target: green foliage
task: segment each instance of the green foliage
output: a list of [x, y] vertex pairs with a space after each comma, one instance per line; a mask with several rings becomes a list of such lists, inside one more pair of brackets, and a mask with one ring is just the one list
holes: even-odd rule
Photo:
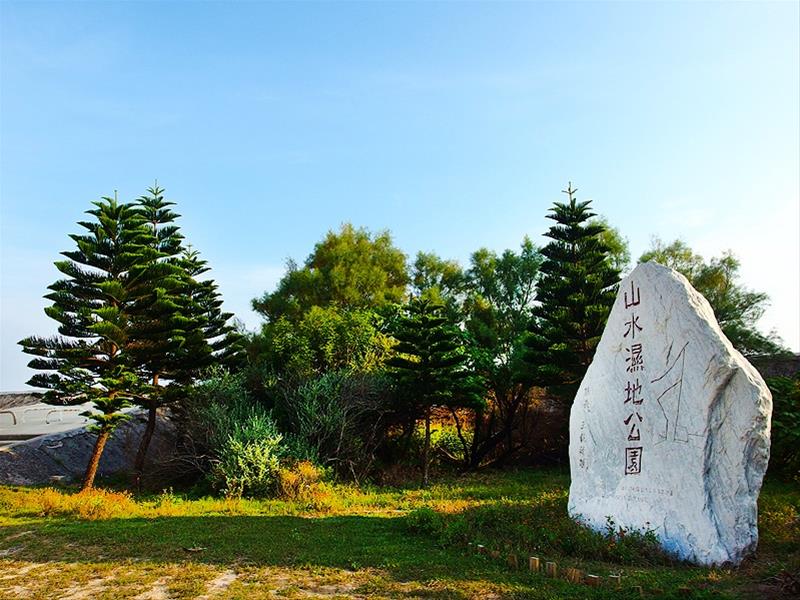
[[144, 392], [130, 349], [136, 340], [133, 322], [140, 313], [138, 304], [149, 281], [148, 265], [161, 255], [148, 245], [148, 231], [140, 215], [128, 205], [118, 203], [115, 199], [104, 198], [87, 211], [95, 220], [78, 222], [86, 233], [70, 235], [78, 249], [62, 253], [68, 259], [54, 263], [65, 277], [49, 286], [50, 292], [45, 297], [53, 303], [45, 309], [46, 314], [59, 323], [58, 335], [50, 338], [30, 337], [20, 341], [23, 351], [36, 357], [29, 362], [29, 367], [40, 371], [29, 380], [29, 385], [47, 389], [45, 401], [59, 404], [93, 403], [95, 410], [84, 413], [95, 422], [94, 429], [99, 435], [84, 478], [84, 487], [91, 488], [99, 459], [107, 438], [125, 417], [121, 411]]
[[193, 401], [189, 406], [189, 422], [193, 424], [195, 440], [210, 456], [210, 470], [208, 476], [214, 487], [222, 490], [228, 497], [263, 496], [273, 494], [281, 458], [286, 454], [282, 436], [269, 411], [253, 401], [246, 390], [243, 376], [217, 369], [211, 373], [211, 377], [194, 388], [192, 392]]
[[435, 302], [444, 304], [451, 311], [458, 311], [459, 299], [464, 287], [466, 275], [461, 267], [456, 261], [443, 259], [434, 253], [418, 252], [412, 268], [411, 282], [412, 286], [412, 293], [416, 296], [425, 297]]
[[676, 240], [668, 245], [656, 237], [651, 240], [651, 248], [639, 257], [640, 263], [653, 261], [673, 269], [679, 272], [692, 282], [702, 269], [704, 265], [703, 258], [699, 255], [695, 254], [687, 244], [681, 240]]
[[566, 556], [586, 560], [601, 560], [621, 564], [639, 565], [670, 564], [670, 559], [661, 549], [654, 531], [628, 530], [618, 527], [610, 519], [606, 531], [596, 532], [566, 517], [566, 499], [560, 496], [538, 497], [534, 504], [506, 500], [450, 514], [442, 514], [425, 507], [413, 511], [406, 517], [407, 526], [411, 531], [433, 537], [443, 545], [466, 545], [469, 541], [493, 549], [511, 549], [525, 556], [534, 551], [538, 554], [548, 556]]
[[485, 409], [481, 407], [475, 411], [472, 426], [472, 437], [466, 459], [469, 467], [476, 468], [501, 448], [500, 456], [510, 457], [520, 446], [512, 440], [512, 431], [517, 426], [521, 410], [528, 401], [529, 384], [519, 377], [523, 340], [530, 320], [543, 256], [526, 236], [518, 253], [508, 249], [500, 255], [483, 248], [473, 253], [466, 278], [464, 310], [466, 317], [466, 328], [472, 340], [470, 351], [475, 361], [476, 368], [487, 384], [489, 399]]
[[156, 185], [136, 201], [134, 208], [144, 219], [149, 233], [148, 244], [157, 254], [147, 267], [149, 276], [142, 290], [139, 314], [136, 320], [136, 342], [133, 346], [134, 359], [142, 370], [154, 381], [152, 393], [143, 402], [146, 408], [157, 406], [170, 395], [156, 385], [159, 379], [169, 379], [175, 387], [188, 385], [212, 364], [231, 364], [241, 349], [237, 334], [229, 323], [233, 314], [221, 312], [222, 303], [215, 282], [207, 277], [209, 268], [197, 251], [183, 245], [184, 238], [175, 222], [180, 217], [170, 209], [175, 203], [164, 200], [164, 190]]
[[268, 370], [292, 381], [301, 381], [306, 378], [318, 376], [327, 372], [346, 369], [356, 372], [370, 372], [379, 368], [390, 354], [391, 340], [379, 330], [383, 318], [371, 310], [349, 310], [334, 306], [323, 307], [313, 306], [296, 321], [281, 316], [277, 321], [264, 324], [260, 333], [250, 339], [250, 351], [253, 362], [265, 365]]
[[457, 427], [443, 423], [438, 423], [436, 427], [431, 433], [431, 448], [433, 455], [442, 457], [449, 462], [453, 462], [461, 464], [468, 464], [469, 454], [469, 450], [471, 446], [474, 433], [470, 430], [459, 431]]
[[226, 439], [217, 449], [217, 457], [214, 462], [211, 477], [212, 483], [223, 491], [227, 497], [256, 496], [267, 496], [273, 494], [279, 471], [282, 436], [278, 433], [271, 421], [259, 415], [251, 415], [242, 423], [240, 428]]
[[784, 377], [773, 377], [766, 381], [772, 393], [773, 404], [770, 461], [769, 468], [771, 472], [778, 472], [793, 477], [800, 483], [800, 372], [794, 378]]
[[458, 328], [444, 316], [444, 307], [425, 298], [414, 298], [406, 305], [404, 313], [391, 325], [391, 333], [398, 342], [394, 350], [398, 353], [388, 361], [391, 375], [397, 384], [402, 398], [415, 414], [429, 410], [434, 406], [463, 407], [474, 407], [483, 405], [482, 383], [473, 371], [470, 357], [466, 349], [464, 337]]
[[483, 248], [472, 254], [470, 267], [467, 273], [467, 290], [466, 312], [468, 316], [467, 327], [481, 348], [490, 349], [495, 357], [507, 357], [513, 354], [513, 349], [524, 332], [529, 321], [536, 292], [536, 285], [544, 257], [527, 236], [522, 242], [519, 253], [507, 249], [500, 255]]
[[423, 507], [413, 510], [406, 515], [406, 525], [411, 532], [429, 535], [440, 535], [445, 529], [444, 517], [441, 514], [429, 507]]
[[674, 269], [684, 275], [695, 288], [709, 301], [721, 328], [733, 345], [745, 355], [766, 355], [783, 354], [787, 352], [780, 339], [773, 333], [766, 335], [759, 331], [756, 324], [763, 314], [769, 300], [768, 294], [748, 290], [738, 282], [740, 263], [730, 251], [707, 262], [699, 255], [694, 253], [685, 242], [678, 239], [667, 245], [658, 238], [653, 238], [650, 249], [640, 257], [639, 262], [656, 262]]
[[243, 337], [233, 322], [233, 314], [222, 310], [223, 302], [216, 283], [213, 279], [208, 278], [209, 267], [207, 261], [201, 259], [198, 252], [189, 247], [183, 250], [179, 262], [184, 274], [180, 290], [183, 309], [182, 320], [186, 323], [184, 337], [184, 341], [177, 350], [176, 357], [179, 367], [174, 373], [174, 382], [184, 385], [194, 382], [209, 366], [220, 365], [231, 368], [241, 367], [245, 360]]
[[481, 408], [484, 404], [484, 383], [474, 370], [462, 332], [444, 316], [444, 306], [436, 303], [427, 298], [414, 298], [406, 305], [404, 313], [393, 323], [392, 332], [398, 343], [395, 349], [398, 353], [387, 362], [390, 367], [390, 374], [396, 382], [403, 410], [408, 416], [408, 423], [415, 421], [420, 415], [424, 416], [426, 433], [423, 454], [423, 484], [427, 486], [430, 457], [430, 431], [431, 409], [436, 406]]
[[611, 225], [605, 217], [601, 216], [595, 216], [589, 223], [593, 225], [599, 225], [603, 227], [603, 231], [599, 234], [599, 238], [608, 249], [608, 256], [609, 262], [612, 268], [622, 273], [626, 273], [630, 265], [631, 257], [628, 240], [619, 230]]
[[293, 456], [333, 468], [341, 475], [360, 480], [369, 472], [375, 460], [375, 452], [383, 441], [390, 416], [393, 411], [390, 383], [382, 373], [361, 373], [345, 370], [328, 372], [296, 386], [288, 386], [276, 399], [276, 413], [283, 428], [288, 433], [287, 440]]
[[[453, 425], [438, 421], [431, 427], [430, 438], [430, 444], [431, 464], [452, 469], [453, 465], [461, 466], [469, 465], [469, 456], [473, 435], [472, 429], [466, 428], [460, 429]], [[425, 438], [425, 427], [416, 426], [408, 448], [409, 459], [416, 461], [416, 465], [421, 463], [424, 450]]]
[[76, 404], [91, 401], [105, 414], [117, 413], [131, 398], [131, 389], [135, 376], [125, 354], [129, 341], [131, 315], [136, 299], [130, 292], [138, 282], [133, 269], [146, 251], [147, 232], [135, 211], [113, 199], [105, 198], [86, 213], [95, 217], [95, 221], [78, 223], [89, 233], [69, 236], [76, 242], [77, 250], [64, 252], [68, 260], [55, 262], [56, 268], [67, 277], [49, 286], [50, 292], [45, 297], [53, 303], [45, 309], [46, 314], [59, 323], [59, 335], [51, 338], [28, 337], [20, 342], [24, 352], [38, 357], [30, 361], [29, 368], [48, 372], [35, 374], [28, 384], [47, 389], [45, 399], [50, 402]]
[[283, 316], [292, 321], [300, 319], [311, 307], [335, 305], [346, 309], [361, 309], [380, 308], [388, 304], [402, 302], [408, 280], [405, 255], [394, 246], [388, 230], [373, 236], [365, 229], [356, 229], [350, 224], [344, 224], [338, 233], [331, 231], [316, 246], [301, 268], [289, 261], [288, 271], [278, 284], [277, 290], [253, 301], [253, 308], [272, 322]]
[[534, 309], [526, 357], [529, 366], [527, 377], [534, 384], [547, 387], [565, 399], [572, 398], [591, 361], [613, 304], [620, 272], [612, 266], [611, 249], [602, 241], [607, 229], [602, 223], [590, 221], [595, 215], [590, 209], [591, 201], [577, 202], [571, 184], [567, 191], [569, 203], [555, 203], [548, 217], [557, 223], [544, 235], [552, 240], [541, 251], [546, 258], [542, 264], [537, 296], [538, 304]]
[[[98, 454], [102, 451], [104, 439], [124, 417], [120, 409], [133, 402], [151, 410], [135, 464], [140, 474], [155, 422], [155, 409], [168, 400], [181, 397], [174, 389], [191, 382], [205, 368], [216, 361], [229, 359], [236, 349], [236, 337], [227, 322], [231, 315], [220, 311], [221, 301], [212, 280], [197, 281], [196, 277], [209, 270], [196, 254], [184, 250], [172, 203], [164, 200], [163, 190], [156, 185], [132, 205], [105, 198], [88, 212], [96, 221], [79, 223], [89, 234], [71, 235], [78, 249], [62, 253], [69, 259], [55, 264], [67, 278], [53, 284], [47, 297], [53, 303], [44, 311], [59, 323], [59, 336], [52, 338], [29, 338], [21, 342], [25, 352], [38, 356], [29, 366], [49, 373], [36, 374], [29, 383], [49, 390], [45, 400], [59, 404], [92, 401], [100, 413], [91, 413], [99, 431]], [[160, 380], [170, 380], [169, 389], [160, 384]]]

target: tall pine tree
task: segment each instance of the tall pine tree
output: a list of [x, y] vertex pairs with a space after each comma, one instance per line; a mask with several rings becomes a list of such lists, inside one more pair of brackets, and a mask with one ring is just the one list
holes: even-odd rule
[[44, 401], [60, 404], [79, 404], [91, 400], [99, 411], [92, 414], [98, 439], [84, 479], [84, 487], [91, 487], [103, 447], [124, 414], [120, 412], [126, 405], [137, 404], [147, 410], [148, 418], [135, 461], [136, 480], [140, 478], [155, 426], [158, 407], [181, 398], [182, 387], [191, 383], [212, 363], [234, 364], [241, 356], [241, 338], [229, 323], [232, 315], [223, 311], [215, 282], [197, 279], [209, 269], [194, 251], [184, 249], [171, 202], [164, 201], [163, 190], [156, 186], [132, 205], [105, 198], [89, 212], [97, 221], [78, 223], [89, 233], [71, 236], [78, 249], [63, 253], [69, 260], [56, 262], [57, 268], [68, 277], [53, 284], [47, 297], [54, 303], [45, 312], [60, 323], [58, 336], [51, 338], [30, 337], [20, 342], [25, 352], [38, 356], [28, 366], [48, 372], [35, 375], [29, 384], [49, 389]]
[[547, 217], [557, 222], [544, 235], [552, 240], [540, 251], [546, 257], [540, 268], [541, 275], [537, 289], [537, 304], [534, 308], [526, 346], [525, 360], [528, 366], [525, 375], [532, 384], [548, 388], [564, 400], [572, 399], [592, 359], [614, 301], [620, 273], [613, 265], [611, 250], [601, 239], [605, 228], [602, 223], [589, 221], [596, 215], [590, 210], [591, 201], [577, 202], [571, 182], [565, 192], [570, 200], [566, 203], [555, 203]]
[[397, 355], [388, 361], [391, 375], [395, 380], [407, 411], [416, 416], [421, 414], [425, 424], [425, 434], [423, 450], [423, 486], [428, 486], [430, 459], [431, 417], [433, 408], [439, 406], [480, 408], [484, 402], [484, 389], [481, 381], [472, 369], [461, 331], [446, 318], [444, 305], [427, 298], [412, 298], [405, 308], [405, 312], [394, 325], [392, 333], [399, 343], [395, 347]]
[[87, 211], [95, 220], [78, 222], [87, 232], [71, 235], [77, 246], [75, 250], [63, 252], [67, 259], [54, 263], [65, 277], [52, 284], [46, 298], [53, 302], [44, 312], [59, 323], [57, 336], [46, 338], [32, 336], [21, 341], [24, 352], [35, 356], [28, 366], [47, 372], [34, 374], [28, 384], [47, 389], [44, 400], [58, 404], [78, 404], [92, 402], [96, 410], [85, 413], [93, 420], [97, 438], [83, 478], [82, 489], [91, 489], [105, 444], [115, 429], [126, 417], [122, 411], [141, 391], [140, 381], [128, 351], [131, 342], [132, 324], [136, 295], [132, 290], [141, 289], [148, 271], [137, 267], [152, 260], [152, 252], [147, 243], [148, 233], [140, 215], [129, 206], [110, 198], [104, 198]]
[[193, 325], [183, 310], [183, 299], [185, 272], [179, 263], [183, 238], [175, 221], [179, 216], [171, 208], [175, 204], [164, 199], [164, 190], [156, 185], [135, 201], [135, 208], [143, 219], [148, 233], [147, 244], [153, 251], [151, 261], [138, 267], [148, 270], [152, 276], [146, 278], [146, 285], [141, 288], [139, 293], [131, 351], [143, 382], [145, 392], [137, 398], [137, 403], [147, 411], [147, 420], [134, 462], [134, 474], [136, 485], [140, 483], [148, 448], [156, 426], [157, 409], [165, 402], [167, 388], [162, 385], [164, 379], [174, 379], [180, 370], [176, 355], [185, 341], [186, 333]]
[[183, 246], [183, 236], [175, 222], [180, 216], [170, 208], [176, 204], [165, 200], [163, 189], [156, 184], [137, 200], [136, 207], [146, 223], [149, 235], [148, 242], [155, 252], [156, 261], [144, 266], [150, 271], [149, 286], [141, 296], [135, 331], [134, 359], [144, 379], [147, 391], [136, 400], [147, 412], [147, 420], [134, 463], [136, 485], [140, 483], [149, 446], [155, 430], [158, 408], [180, 400], [185, 386], [193, 383], [203, 370], [215, 363], [230, 364], [241, 352], [240, 338], [229, 323], [233, 314], [221, 312], [222, 302], [213, 279], [198, 280], [210, 269], [197, 252]]

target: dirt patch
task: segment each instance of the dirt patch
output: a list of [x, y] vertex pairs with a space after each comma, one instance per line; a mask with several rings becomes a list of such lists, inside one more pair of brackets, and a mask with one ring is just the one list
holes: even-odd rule
[[163, 577], [152, 583], [153, 587], [150, 589], [134, 597], [133, 600], [169, 600], [170, 596], [167, 586], [168, 578]]
[[107, 578], [95, 578], [82, 585], [77, 585], [70, 588], [62, 595], [57, 597], [61, 600], [91, 600], [97, 596], [106, 586]]
[[197, 600], [209, 600], [214, 596], [223, 592], [237, 579], [237, 575], [235, 571], [231, 570], [227, 570], [208, 583], [205, 594], [197, 598]]

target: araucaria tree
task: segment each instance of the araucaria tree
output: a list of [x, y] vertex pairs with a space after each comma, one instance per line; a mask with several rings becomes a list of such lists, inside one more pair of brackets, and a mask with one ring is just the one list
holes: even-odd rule
[[140, 214], [130, 206], [105, 197], [86, 212], [95, 219], [78, 223], [87, 232], [70, 235], [78, 248], [62, 253], [67, 259], [54, 263], [65, 277], [52, 284], [46, 298], [53, 302], [44, 311], [59, 324], [58, 335], [49, 338], [29, 337], [20, 342], [25, 352], [36, 357], [28, 363], [31, 368], [46, 371], [33, 376], [28, 384], [47, 389], [45, 399], [53, 403], [74, 404], [92, 402], [96, 410], [86, 413], [93, 421], [97, 437], [82, 483], [83, 490], [92, 487], [104, 447], [112, 432], [126, 416], [121, 412], [141, 391], [140, 381], [128, 351], [131, 340], [133, 308], [138, 298], [133, 291], [140, 288], [149, 272], [139, 267], [152, 261], [152, 250], [148, 244], [148, 233]]
[[213, 279], [198, 280], [209, 269], [196, 251], [183, 247], [183, 236], [175, 222], [179, 217], [171, 208], [175, 204], [164, 199], [164, 190], [156, 185], [136, 201], [135, 208], [144, 221], [148, 236], [146, 242], [151, 251], [149, 264], [139, 265], [150, 273], [140, 285], [137, 304], [134, 310], [130, 349], [131, 359], [143, 379], [144, 392], [136, 397], [135, 402], [146, 410], [148, 417], [134, 463], [134, 475], [138, 486], [141, 479], [148, 450], [155, 428], [158, 408], [181, 398], [183, 387], [192, 383], [204, 369], [217, 362], [225, 364], [232, 360], [240, 347], [239, 337], [229, 323], [232, 314], [221, 312], [222, 302]]
[[407, 413], [415, 417], [422, 414], [425, 425], [425, 434], [422, 460], [423, 473], [422, 484], [427, 487], [429, 478], [431, 427], [431, 412], [436, 407], [460, 407], [479, 408], [484, 402], [484, 391], [482, 383], [471, 367], [470, 358], [466, 350], [460, 330], [444, 316], [444, 306], [427, 298], [414, 298], [406, 305], [404, 314], [399, 317], [392, 329], [392, 334], [399, 341], [395, 348], [397, 355], [389, 360], [390, 372], [396, 383]]
[[68, 277], [53, 284], [47, 297], [53, 303], [45, 312], [59, 323], [59, 336], [51, 338], [30, 337], [20, 342], [26, 352], [37, 357], [28, 364], [32, 368], [50, 372], [35, 375], [28, 384], [48, 389], [44, 401], [60, 404], [79, 404], [91, 401], [99, 412], [91, 412], [98, 438], [84, 478], [84, 488], [92, 487], [102, 450], [116, 426], [126, 417], [120, 410], [133, 403], [148, 410], [148, 419], [133, 468], [138, 482], [155, 426], [157, 408], [180, 396], [181, 387], [192, 383], [204, 368], [216, 361], [224, 363], [233, 359], [240, 347], [239, 338], [228, 322], [231, 315], [221, 311], [221, 301], [213, 280], [197, 280], [208, 269], [195, 252], [185, 249], [169, 203], [163, 199], [163, 190], [156, 186], [132, 205], [105, 198], [88, 212], [96, 221], [79, 223], [88, 233], [71, 236], [78, 249], [63, 253], [69, 260], [56, 262], [57, 268]]
[[139, 397], [137, 403], [148, 411], [148, 418], [134, 463], [134, 476], [138, 485], [142, 474], [147, 451], [155, 429], [157, 408], [164, 402], [165, 388], [160, 385], [161, 378], [173, 378], [180, 368], [175, 355], [185, 341], [186, 332], [191, 329], [192, 323], [183, 313], [183, 297], [185, 272], [176, 262], [183, 249], [182, 242], [183, 238], [174, 222], [178, 215], [169, 208], [175, 204], [164, 200], [162, 189], [157, 186], [148, 189], [146, 194], [138, 199], [135, 207], [144, 222], [147, 233], [146, 243], [153, 253], [150, 269], [153, 276], [142, 283], [132, 325], [134, 330], [130, 347], [132, 363], [136, 365], [145, 382], [148, 391]]
[[609, 247], [603, 241], [604, 224], [590, 221], [595, 215], [590, 209], [591, 201], [577, 202], [571, 183], [565, 191], [569, 198], [568, 203], [555, 203], [548, 217], [556, 222], [545, 235], [552, 240], [540, 251], [545, 258], [540, 268], [541, 276], [538, 284], [537, 301], [529, 330], [525, 359], [528, 364], [526, 375], [534, 385], [546, 387], [565, 400], [573, 397], [592, 359], [614, 301], [620, 272], [614, 267]]

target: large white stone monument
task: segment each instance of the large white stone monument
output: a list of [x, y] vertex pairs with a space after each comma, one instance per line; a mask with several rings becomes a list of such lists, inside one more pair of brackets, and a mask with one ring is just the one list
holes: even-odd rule
[[667, 551], [679, 558], [706, 565], [738, 563], [758, 545], [757, 500], [768, 461], [772, 397], [762, 378], [724, 336], [707, 301], [678, 272], [654, 263], [640, 264], [624, 279], [593, 360], [575, 398], [570, 417], [570, 463], [572, 480], [569, 497], [569, 515], [598, 530], [605, 530], [609, 518], [620, 527], [654, 531]]

